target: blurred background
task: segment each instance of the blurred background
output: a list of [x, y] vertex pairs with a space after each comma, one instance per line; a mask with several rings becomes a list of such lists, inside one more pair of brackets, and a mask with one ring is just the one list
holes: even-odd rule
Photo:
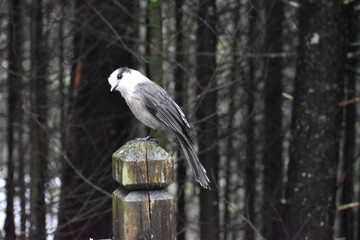
[[176, 141], [165, 133], [158, 134], [161, 146], [174, 156], [176, 164], [176, 181], [168, 190], [177, 197], [177, 239], [232, 240], [277, 239], [360, 239], [360, 203], [359, 64], [359, 24], [360, 2], [356, 0], [159, 0], [24, 0], [0, 0], [0, 239], [83, 239], [112, 237], [111, 192], [117, 187], [111, 175], [111, 154], [130, 139], [146, 136], [149, 131], [134, 118], [119, 93], [110, 93], [107, 78], [116, 68], [126, 66], [139, 70], [167, 90], [187, 115], [197, 140], [197, 150], [211, 181], [211, 191], [202, 189], [192, 176]]

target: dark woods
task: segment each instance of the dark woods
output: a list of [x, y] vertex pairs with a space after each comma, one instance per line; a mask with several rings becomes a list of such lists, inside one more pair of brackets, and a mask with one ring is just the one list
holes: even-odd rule
[[3, 188], [0, 194], [0, 239], [72, 239], [111, 238], [111, 194], [115, 186], [111, 176], [111, 154], [128, 140], [146, 135], [147, 129], [138, 125], [119, 93], [110, 93], [107, 78], [114, 69], [123, 66], [138, 69], [168, 90], [190, 119], [196, 139], [199, 157], [207, 170], [211, 183], [211, 191], [203, 189], [192, 179], [177, 143], [163, 133], [158, 134], [162, 147], [176, 158], [177, 181], [168, 189], [177, 199], [177, 239], [235, 240], [240, 239], [360, 239], [360, 229], [359, 92], [358, 46], [360, 1], [225, 0], [117, 1], [8, 0], [0, 2], [0, 122], [1, 167], [0, 177]]

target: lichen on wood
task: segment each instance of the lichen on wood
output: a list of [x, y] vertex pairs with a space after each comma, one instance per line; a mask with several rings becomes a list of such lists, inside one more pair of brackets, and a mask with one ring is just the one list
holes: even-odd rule
[[127, 189], [141, 189], [145, 184], [147, 188], [151, 189], [168, 186], [173, 181], [174, 176], [173, 171], [173, 159], [166, 151], [161, 148], [153, 141], [130, 141], [119, 149], [113, 154], [113, 178]]

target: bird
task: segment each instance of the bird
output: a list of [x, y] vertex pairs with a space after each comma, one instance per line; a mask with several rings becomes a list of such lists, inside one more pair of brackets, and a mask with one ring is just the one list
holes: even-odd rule
[[[196, 179], [204, 189], [210, 189], [210, 181], [203, 166], [200, 161], [195, 151], [194, 147], [195, 142], [190, 132], [190, 125], [185, 115], [181, 109], [164, 89], [138, 71], [127, 67], [121, 67], [112, 72], [107, 80], [111, 86], [110, 91], [119, 91], [136, 118], [145, 125], [155, 130], [155, 132], [165, 129], [176, 136], [187, 160], [188, 164]], [[143, 139], [144, 140], [148, 140], [155, 134], [153, 134]]]

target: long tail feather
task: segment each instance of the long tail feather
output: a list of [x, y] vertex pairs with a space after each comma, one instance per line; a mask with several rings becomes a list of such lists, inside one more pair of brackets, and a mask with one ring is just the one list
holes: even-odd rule
[[189, 143], [189, 142], [183, 139], [179, 138], [179, 141], [187, 160], [189, 166], [193, 173], [194, 173], [195, 177], [202, 187], [207, 188], [205, 189], [210, 189], [209, 182], [210, 182], [205, 169], [198, 158], [193, 148]]

